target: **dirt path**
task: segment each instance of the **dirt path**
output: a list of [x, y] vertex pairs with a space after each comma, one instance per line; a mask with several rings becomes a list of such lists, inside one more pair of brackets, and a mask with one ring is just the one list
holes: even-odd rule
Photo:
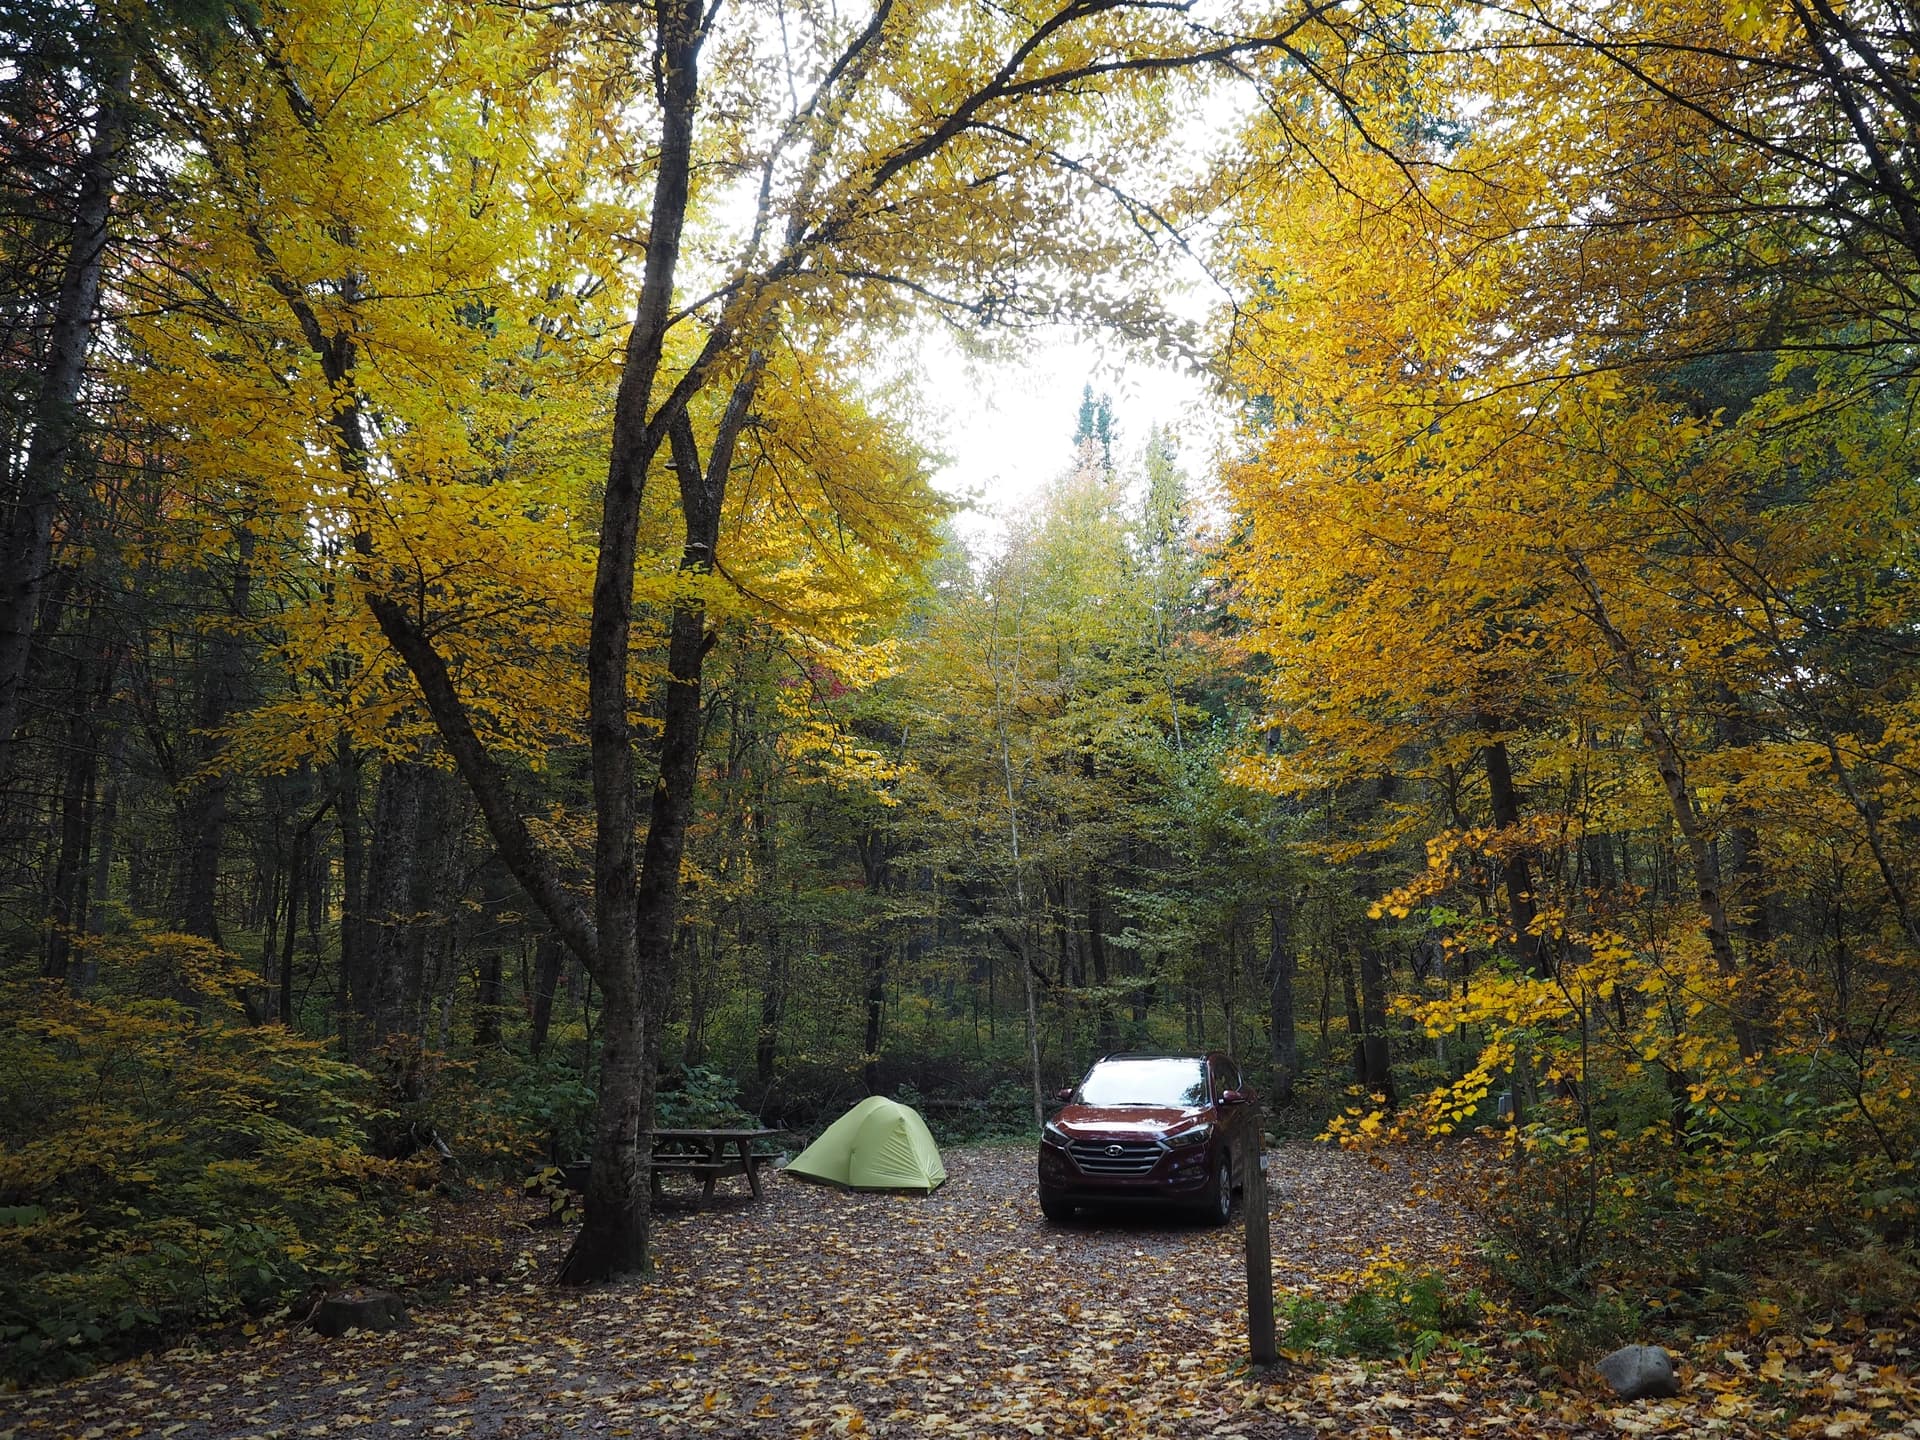
[[[930, 1198], [852, 1195], [776, 1179], [765, 1202], [661, 1218], [656, 1279], [576, 1294], [545, 1286], [561, 1238], [543, 1234], [504, 1282], [415, 1313], [412, 1330], [326, 1341], [300, 1330], [279, 1331], [226, 1351], [178, 1351], [63, 1386], [0, 1400], [0, 1434], [39, 1435], [327, 1436], [358, 1432], [501, 1436], [654, 1434], [694, 1429], [729, 1435], [893, 1435], [1238, 1434], [1292, 1440], [1325, 1428], [1260, 1409], [1261, 1390], [1236, 1376], [1245, 1355], [1241, 1232], [1135, 1215], [1050, 1227], [1037, 1213], [1028, 1151], [1002, 1148], [949, 1151], [950, 1182]], [[1275, 1276], [1292, 1287], [1339, 1289], [1383, 1251], [1409, 1264], [1444, 1264], [1459, 1226], [1400, 1174], [1322, 1148], [1293, 1148], [1272, 1157]], [[1323, 1374], [1291, 1386], [1290, 1394], [1326, 1388]]]

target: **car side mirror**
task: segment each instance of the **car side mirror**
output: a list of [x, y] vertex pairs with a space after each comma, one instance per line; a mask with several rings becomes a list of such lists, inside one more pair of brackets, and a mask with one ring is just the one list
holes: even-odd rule
[[1073, 1087], [1062, 1087], [1056, 1094], [1055, 1098], [1058, 1103], [1064, 1104], [1070, 1102], [1073, 1092]]
[[1219, 1103], [1223, 1105], [1238, 1105], [1251, 1103], [1255, 1098], [1253, 1092], [1249, 1090], [1228, 1089], [1221, 1094]]

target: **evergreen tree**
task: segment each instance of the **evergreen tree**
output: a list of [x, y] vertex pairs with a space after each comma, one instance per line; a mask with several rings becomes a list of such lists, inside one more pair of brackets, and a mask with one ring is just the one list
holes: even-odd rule
[[1091, 442], [1099, 446], [1098, 458], [1102, 468], [1110, 471], [1112, 463], [1113, 422], [1111, 396], [1103, 392], [1096, 398], [1089, 383], [1083, 386], [1083, 394], [1078, 413], [1074, 439], [1076, 451]]

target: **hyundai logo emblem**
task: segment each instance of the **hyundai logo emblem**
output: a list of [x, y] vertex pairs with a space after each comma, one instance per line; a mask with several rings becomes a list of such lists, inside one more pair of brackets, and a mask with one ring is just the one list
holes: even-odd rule
[[1106, 1148], [1105, 1154], [1110, 1157], [1120, 1157], [1123, 1153], [1123, 1147], [1118, 1144], [1109, 1144]]

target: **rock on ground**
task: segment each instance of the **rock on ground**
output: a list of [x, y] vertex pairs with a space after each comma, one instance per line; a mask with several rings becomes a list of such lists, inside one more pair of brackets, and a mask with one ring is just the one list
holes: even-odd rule
[[328, 1337], [337, 1337], [355, 1329], [383, 1332], [403, 1328], [409, 1324], [408, 1314], [401, 1300], [391, 1293], [374, 1290], [359, 1290], [328, 1297], [320, 1302], [312, 1318], [313, 1329]]
[[1646, 1398], [1668, 1398], [1678, 1395], [1680, 1387], [1670, 1354], [1661, 1347], [1641, 1344], [1620, 1347], [1596, 1363], [1596, 1368], [1618, 1395], [1627, 1400]]

